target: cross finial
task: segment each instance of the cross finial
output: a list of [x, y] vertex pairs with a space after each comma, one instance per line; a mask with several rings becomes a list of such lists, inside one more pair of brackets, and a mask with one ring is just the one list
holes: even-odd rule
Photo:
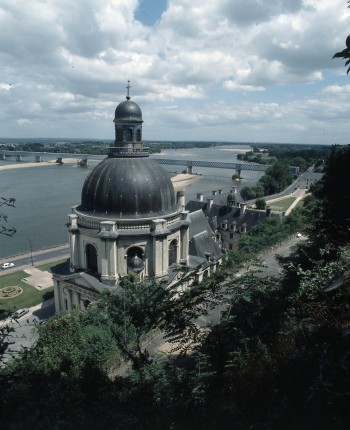
[[126, 99], [129, 100], [130, 100], [130, 91], [131, 85], [130, 87], [130, 82], [128, 79], [128, 83], [126, 87], [127, 89], [127, 94]]

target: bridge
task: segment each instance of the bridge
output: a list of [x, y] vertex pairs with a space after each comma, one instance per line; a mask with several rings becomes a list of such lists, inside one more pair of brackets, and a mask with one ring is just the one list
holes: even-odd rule
[[187, 173], [193, 173], [193, 167], [204, 167], [226, 169], [235, 170], [237, 175], [240, 176], [242, 170], [255, 171], [265, 171], [270, 165], [252, 164], [247, 163], [245, 164], [235, 162], [231, 163], [224, 162], [208, 161], [210, 162], [204, 161], [180, 160], [172, 159], [155, 159], [159, 164], [172, 165], [179, 165], [186, 166]]
[[[160, 164], [186, 166], [186, 173], [193, 173], [193, 167], [204, 167], [234, 170], [239, 178], [242, 170], [249, 171], [256, 171], [265, 172], [271, 165], [266, 165], [250, 163], [207, 161], [181, 160], [177, 159], [171, 159], [153, 158]], [[0, 160], [4, 160], [9, 157], [15, 157], [18, 162], [22, 161], [23, 157], [30, 157], [37, 162], [41, 162], [44, 155], [49, 156], [56, 157], [56, 162], [61, 163], [63, 158], [75, 158], [78, 160], [82, 160], [82, 165], [87, 165], [87, 160], [101, 160], [107, 157], [105, 155], [83, 154], [60, 153], [40, 152], [14, 151], [2, 151], [0, 153]], [[299, 174], [299, 167], [290, 166], [290, 170], [292, 174], [297, 175]]]

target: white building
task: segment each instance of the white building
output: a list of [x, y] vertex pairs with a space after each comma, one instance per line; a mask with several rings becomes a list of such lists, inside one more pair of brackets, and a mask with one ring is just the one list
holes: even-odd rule
[[[214, 235], [203, 214], [190, 214], [185, 210], [183, 192], [176, 195], [171, 181], [167, 174], [157, 162], [149, 157], [149, 151], [142, 143], [142, 113], [138, 105], [129, 99], [129, 84], [126, 100], [120, 103], [115, 110], [115, 141], [113, 146], [109, 148], [109, 155], [90, 172], [83, 186], [80, 205], [73, 207], [68, 226], [70, 249], [70, 261], [72, 274], [67, 276], [54, 276], [56, 312], [68, 311], [78, 308], [83, 308], [105, 289], [118, 290], [120, 279], [132, 271], [138, 273], [141, 277], [150, 276], [172, 282], [171, 268], [176, 264], [195, 272], [197, 277], [209, 275], [220, 263], [223, 254], [213, 239]], [[188, 247], [191, 241], [193, 250], [191, 255]], [[198, 233], [198, 225], [204, 226]], [[197, 240], [200, 232], [202, 241]]]

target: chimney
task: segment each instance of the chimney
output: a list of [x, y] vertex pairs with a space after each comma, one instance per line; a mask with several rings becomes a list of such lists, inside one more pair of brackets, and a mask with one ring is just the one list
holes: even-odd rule
[[215, 190], [214, 191], [213, 189], [212, 194], [214, 197], [217, 193], [217, 191]]
[[218, 192], [220, 194], [222, 194], [223, 190], [219, 189]]
[[197, 193], [197, 197], [198, 201], [203, 201], [203, 194], [199, 193]]
[[177, 193], [177, 201], [178, 205], [182, 207], [183, 209], [185, 206], [185, 194], [183, 190], [179, 190]]
[[244, 215], [245, 211], [246, 211], [246, 207], [247, 207], [246, 203], [241, 203], [240, 206], [240, 215]]
[[213, 199], [211, 198], [207, 198], [207, 209], [210, 209], [212, 207], [213, 203]]

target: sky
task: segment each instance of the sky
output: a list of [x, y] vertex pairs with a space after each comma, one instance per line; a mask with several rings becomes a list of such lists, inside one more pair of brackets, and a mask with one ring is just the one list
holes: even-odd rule
[[140, 106], [143, 116], [143, 140], [185, 141], [270, 142], [320, 144], [349, 144], [350, 80], [342, 59], [332, 59], [333, 54], [345, 48], [345, 40], [350, 30], [350, 10], [344, 0], [75, 0], [0, 0], [0, 138], [67, 138], [114, 139], [114, 109], [126, 97], [126, 86], [129, 79], [131, 100]]

